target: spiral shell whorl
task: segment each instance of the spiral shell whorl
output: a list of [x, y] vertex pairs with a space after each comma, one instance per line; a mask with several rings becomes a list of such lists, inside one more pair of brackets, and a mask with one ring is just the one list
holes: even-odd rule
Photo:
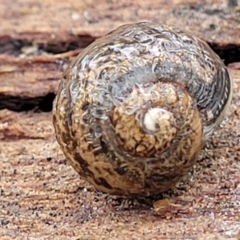
[[[194, 109], [194, 103], [190, 96], [178, 86], [175, 86], [171, 84], [158, 82], [158, 83], [146, 85], [147, 86], [136, 87], [130, 95], [123, 102], [120, 106], [114, 108], [112, 116], [111, 116], [113, 128], [109, 128], [113, 133], [109, 135], [116, 141], [110, 141], [115, 151], [133, 157], [152, 158], [156, 158], [166, 151], [173, 143], [178, 144], [184, 134], [186, 136], [191, 135], [191, 131], [195, 131], [201, 140], [201, 136], [202, 126], [200, 117], [197, 113], [196, 106]], [[191, 127], [191, 122], [194, 118], [198, 118], [198, 123]]]
[[224, 115], [231, 100], [232, 84], [226, 69], [219, 59], [204, 42], [179, 30], [148, 23], [140, 23], [122, 27], [89, 45], [72, 63], [66, 71], [59, 87], [53, 110], [53, 120], [57, 139], [64, 153], [76, 171], [99, 190], [113, 194], [135, 195], [133, 194], [147, 195], [164, 191], [174, 186], [192, 167], [196, 161], [206, 135], [211, 134]]

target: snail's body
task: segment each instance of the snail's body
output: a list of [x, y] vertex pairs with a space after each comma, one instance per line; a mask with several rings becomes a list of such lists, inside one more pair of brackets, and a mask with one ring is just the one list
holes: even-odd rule
[[91, 183], [99, 190], [113, 194], [134, 195], [148, 195], [161, 192], [174, 186], [194, 165], [205, 140], [221, 121], [231, 101], [232, 85], [228, 72], [218, 56], [203, 42], [195, 37], [173, 28], [147, 23], [140, 23], [123, 26], [91, 44], [79, 55], [66, 71], [59, 87], [54, 108], [54, 123], [57, 139], [70, 163], [81, 176]]

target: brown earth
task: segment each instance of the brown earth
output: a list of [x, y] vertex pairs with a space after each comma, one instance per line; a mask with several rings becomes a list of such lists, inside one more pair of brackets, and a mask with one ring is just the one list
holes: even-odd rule
[[[227, 236], [231, 239], [239, 239], [240, 225], [240, 51], [240, 9], [236, 1], [213, 1], [174, 0], [170, 1], [158, 0], [124, 0], [120, 1], [110, 0], [95, 1], [91, 0], [80, 1], [46, 0], [36, 1], [26, 0], [8, 1], [0, 0], [0, 161], [0, 239], [152, 239], [224, 239], [223, 236]], [[208, 142], [192, 172], [174, 189], [152, 199], [125, 199], [108, 195], [95, 191], [93, 187], [81, 179], [69, 165], [55, 140], [50, 113], [55, 91], [63, 70], [67, 65], [70, 59], [96, 38], [124, 23], [140, 21], [149, 20], [156, 22], [171, 24], [192, 32], [209, 43], [212, 48], [220, 55], [228, 66], [234, 81], [234, 92], [233, 103], [226, 119]]]

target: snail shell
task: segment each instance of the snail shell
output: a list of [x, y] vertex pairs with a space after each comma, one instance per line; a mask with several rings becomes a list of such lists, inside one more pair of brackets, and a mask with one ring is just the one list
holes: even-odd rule
[[173, 187], [194, 165], [204, 142], [222, 120], [231, 101], [232, 89], [232, 83], [228, 72], [218, 56], [210, 49], [208, 45], [199, 39], [175, 28], [148, 23], [136, 23], [122, 26], [91, 44], [79, 54], [64, 73], [54, 104], [53, 119], [57, 140], [70, 163], [79, 174], [99, 190], [107, 193], [121, 195], [148, 195], [158, 193]]

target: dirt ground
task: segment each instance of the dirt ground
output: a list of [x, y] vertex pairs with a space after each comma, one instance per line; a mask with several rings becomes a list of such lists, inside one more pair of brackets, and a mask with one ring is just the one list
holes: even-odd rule
[[[180, 239], [198, 240], [229, 239], [240, 239], [240, 88], [240, 18], [239, 9], [234, 1], [182, 1], [143, 1], [99, 1], [102, 3], [95, 6], [93, 1], [56, 1], [45, 0], [39, 1], [19, 0], [13, 5], [7, 4], [5, 0], [0, 0], [0, 18], [2, 23], [0, 27], [0, 187], [0, 239], [77, 239], [81, 240], [110, 239]], [[62, 71], [67, 65], [70, 59], [96, 38], [120, 24], [131, 21], [144, 20], [165, 21], [191, 31], [208, 42], [227, 64], [234, 83], [234, 91], [233, 102], [227, 117], [223, 123], [208, 142], [192, 172], [172, 190], [150, 199], [126, 199], [97, 192], [92, 186], [80, 178], [68, 163], [55, 140], [51, 116], [51, 105]]]

